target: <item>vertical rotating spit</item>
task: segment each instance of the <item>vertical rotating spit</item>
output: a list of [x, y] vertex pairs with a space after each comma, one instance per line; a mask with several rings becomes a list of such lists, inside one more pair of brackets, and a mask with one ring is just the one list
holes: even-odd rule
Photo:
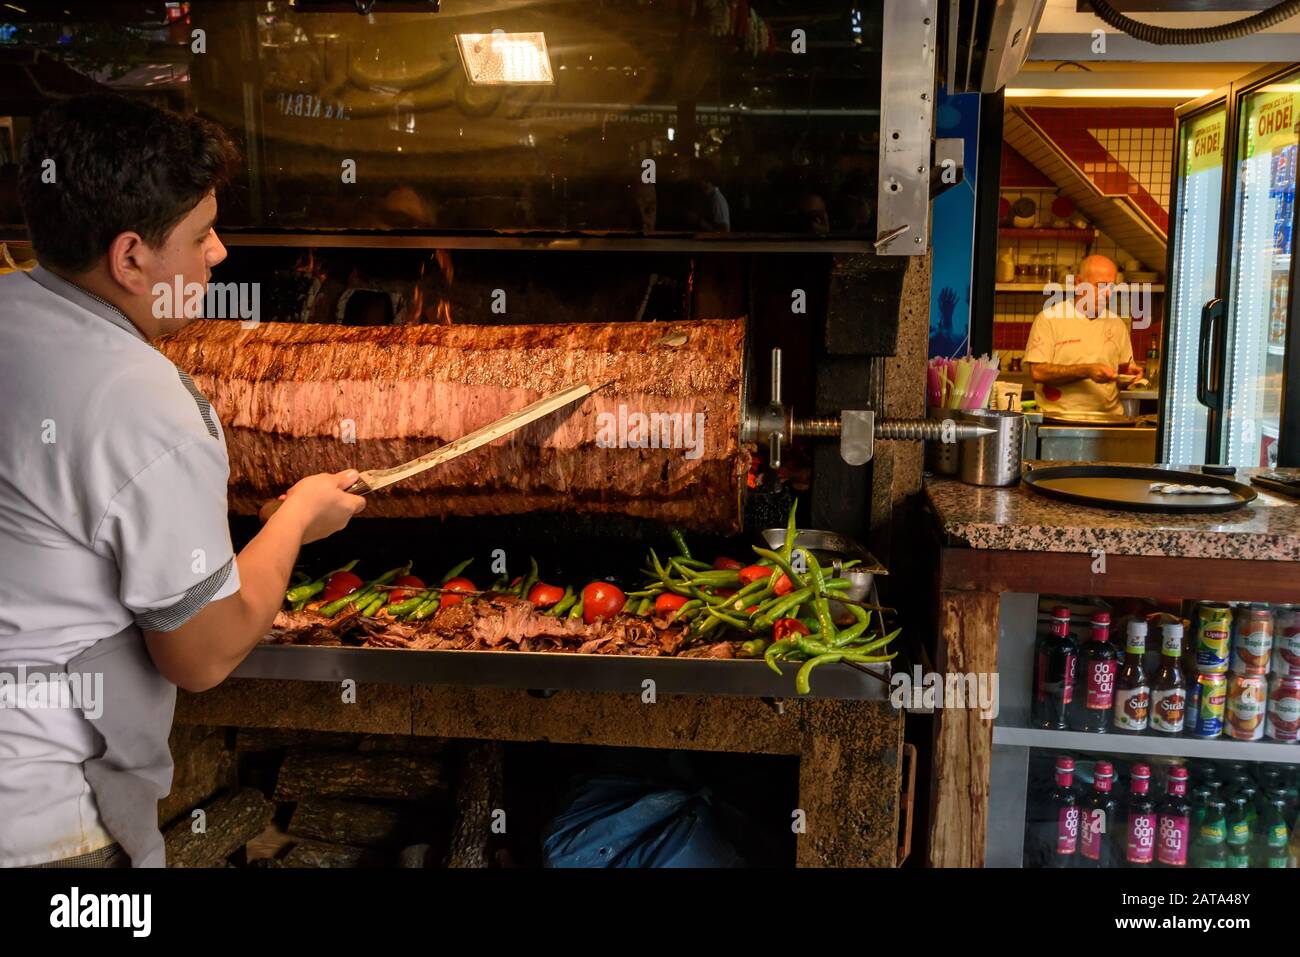
[[782, 355], [780, 347], [771, 351], [770, 380], [770, 401], [764, 406], [750, 405], [744, 410], [741, 431], [741, 441], [767, 444], [771, 468], [780, 467], [783, 445], [788, 446], [795, 438], [840, 438], [841, 457], [850, 465], [864, 465], [873, 458], [875, 439], [915, 441], [942, 440], [948, 428], [951, 441], [973, 439], [994, 432], [992, 428], [975, 424], [926, 419], [877, 419], [875, 410], [842, 410], [838, 417], [799, 418], [782, 401]]

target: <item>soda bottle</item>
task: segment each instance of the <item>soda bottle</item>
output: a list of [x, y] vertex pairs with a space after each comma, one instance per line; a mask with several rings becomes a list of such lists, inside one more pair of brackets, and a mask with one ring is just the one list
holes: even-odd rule
[[1130, 794], [1127, 807], [1125, 862], [1127, 867], [1148, 867], [1153, 864], [1157, 823], [1154, 801], [1149, 793], [1150, 769], [1147, 764], [1135, 764], [1131, 769]]
[[1110, 761], [1097, 761], [1094, 767], [1094, 781], [1093, 790], [1080, 807], [1080, 837], [1077, 866], [1085, 868], [1107, 868], [1116, 866], [1115, 842], [1113, 832], [1116, 824], [1118, 803], [1113, 794], [1114, 769]]
[[1073, 864], [1078, 842], [1079, 822], [1078, 799], [1073, 787], [1074, 762], [1073, 758], [1061, 756], [1057, 759], [1055, 767], [1055, 786], [1049, 796], [1050, 821], [1055, 823], [1055, 840], [1053, 849], [1046, 862], [1047, 867], [1068, 867]]
[[1115, 680], [1118, 668], [1116, 649], [1109, 642], [1110, 619], [1108, 612], [1099, 612], [1091, 617], [1091, 633], [1080, 654], [1073, 706], [1074, 710], [1073, 726], [1075, 730], [1103, 734], [1108, 731], [1114, 704]]
[[1034, 694], [1031, 710], [1034, 723], [1043, 729], [1062, 730], [1067, 729], [1067, 714], [1071, 704], [1077, 661], [1077, 648], [1070, 631], [1070, 613], [1068, 607], [1060, 606], [1053, 610], [1053, 616], [1049, 632], [1040, 638], [1036, 651]]
[[1183, 627], [1180, 623], [1167, 623], [1162, 626], [1162, 644], [1160, 665], [1152, 680], [1152, 686], [1150, 726], [1153, 731], [1165, 734], [1180, 735], [1184, 729], [1186, 697], [1185, 683], [1179, 661], [1182, 649]]
[[1239, 792], [1232, 795], [1229, 800], [1229, 812], [1227, 818], [1227, 868], [1249, 868], [1251, 860], [1252, 831], [1248, 814], [1249, 799]]
[[1114, 705], [1114, 727], [1122, 733], [1134, 734], [1144, 732], [1148, 726], [1150, 702], [1150, 687], [1143, 661], [1146, 643], [1147, 627], [1145, 620], [1136, 619], [1128, 622], [1124, 660], [1117, 680]]
[[1186, 796], [1188, 780], [1187, 768], [1175, 767], [1169, 772], [1167, 797], [1160, 804], [1158, 817], [1159, 839], [1157, 862], [1161, 867], [1185, 867], [1188, 862], [1191, 805]]
[[1285, 798], [1280, 790], [1276, 790], [1271, 793], [1265, 810], [1261, 818], [1261, 826], [1259, 831], [1257, 866], [1269, 868], [1286, 868], [1289, 862], [1288, 839], [1288, 830], [1285, 818]]
[[1226, 847], [1227, 827], [1225, 815], [1226, 803], [1214, 797], [1205, 809], [1205, 814], [1198, 832], [1194, 855], [1194, 866], [1208, 868], [1225, 868], [1227, 864], [1227, 851]]

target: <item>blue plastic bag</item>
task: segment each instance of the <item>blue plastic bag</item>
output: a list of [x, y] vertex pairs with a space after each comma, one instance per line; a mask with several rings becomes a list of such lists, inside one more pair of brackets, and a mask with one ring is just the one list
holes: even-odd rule
[[577, 788], [567, 808], [552, 820], [543, 833], [544, 867], [743, 867], [746, 863], [720, 830], [710, 789], [687, 790], [659, 785], [642, 779], [606, 775], [589, 778]]

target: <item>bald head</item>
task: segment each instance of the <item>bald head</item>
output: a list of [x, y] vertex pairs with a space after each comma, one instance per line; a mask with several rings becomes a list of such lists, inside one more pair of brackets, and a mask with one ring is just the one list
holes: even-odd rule
[[1101, 314], [1110, 301], [1117, 274], [1116, 263], [1104, 255], [1095, 254], [1085, 257], [1081, 263], [1076, 281], [1075, 308], [1084, 315], [1092, 318]]
[[1096, 284], [1107, 283], [1113, 283], [1117, 275], [1117, 267], [1115, 262], [1104, 255], [1094, 254], [1087, 257], [1080, 263], [1079, 280]]

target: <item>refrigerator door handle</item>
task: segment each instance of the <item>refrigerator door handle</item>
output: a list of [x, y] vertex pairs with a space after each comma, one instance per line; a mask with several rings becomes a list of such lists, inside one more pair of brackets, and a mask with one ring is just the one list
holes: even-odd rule
[[[1221, 298], [1215, 298], [1205, 303], [1202, 310], [1199, 334], [1196, 387], [1197, 400], [1203, 405], [1216, 410], [1221, 409], [1222, 401], [1222, 381], [1216, 381], [1211, 388], [1210, 381], [1211, 364], [1218, 352], [1220, 336], [1215, 333], [1221, 328], [1226, 309], [1226, 301]], [[1222, 372], [1221, 368], [1215, 368], [1221, 377]]]

